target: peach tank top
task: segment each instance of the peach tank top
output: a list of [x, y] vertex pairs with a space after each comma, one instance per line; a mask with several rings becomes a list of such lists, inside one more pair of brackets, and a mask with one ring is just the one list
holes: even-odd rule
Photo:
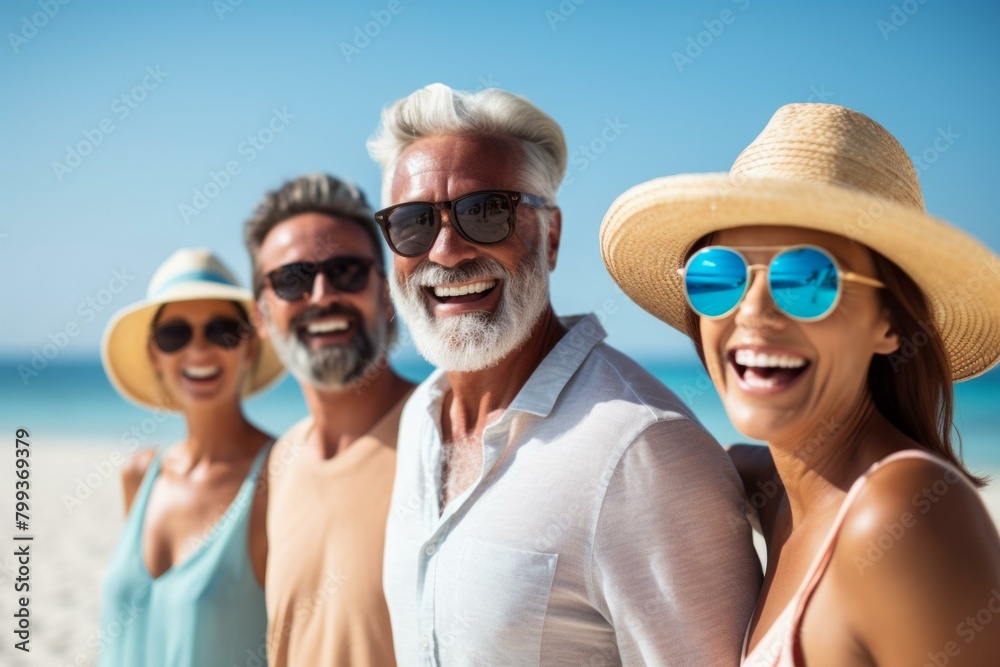
[[902, 459], [920, 458], [940, 463], [944, 460], [921, 450], [904, 450], [893, 454], [875, 463], [854, 482], [840, 508], [819, 552], [810, 567], [799, 589], [750, 654], [745, 654], [749, 637], [749, 625], [744, 639], [741, 665], [745, 667], [803, 667], [801, 656], [800, 633], [805, 611], [830, 562], [839, 532], [847, 512], [871, 475], [879, 468]]

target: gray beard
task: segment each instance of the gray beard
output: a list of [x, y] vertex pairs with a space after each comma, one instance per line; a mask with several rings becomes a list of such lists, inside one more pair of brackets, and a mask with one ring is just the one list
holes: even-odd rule
[[353, 387], [385, 353], [388, 340], [388, 324], [380, 317], [371, 336], [366, 329], [363, 320], [358, 320], [361, 327], [351, 342], [346, 345], [329, 346], [314, 350], [298, 336], [295, 325], [291, 327], [286, 337], [282, 335], [268, 317], [267, 324], [271, 341], [277, 355], [289, 372], [301, 383], [326, 391], [342, 391]]
[[[521, 259], [514, 274], [493, 259], [473, 259], [451, 269], [428, 261], [423, 263], [404, 284], [395, 270], [390, 273], [390, 290], [397, 310], [408, 326], [418, 351], [431, 364], [446, 371], [469, 372], [491, 368], [523, 346], [537, 321], [549, 304], [549, 282], [547, 238], [544, 234], [534, 254]], [[502, 291], [499, 305], [494, 313], [479, 312], [436, 318], [424, 291], [425, 287], [436, 284], [465, 282], [491, 278], [500, 279]]]

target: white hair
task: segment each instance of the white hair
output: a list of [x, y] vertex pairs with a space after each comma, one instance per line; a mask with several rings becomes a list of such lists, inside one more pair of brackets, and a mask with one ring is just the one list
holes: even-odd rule
[[425, 137], [444, 134], [482, 136], [506, 136], [518, 140], [524, 152], [525, 179], [538, 191], [533, 193], [544, 197], [554, 204], [556, 194], [565, 174], [567, 159], [566, 142], [561, 128], [551, 117], [525, 98], [497, 88], [490, 88], [475, 92], [457, 91], [441, 83], [435, 83], [416, 91], [384, 108], [379, 126], [367, 143], [369, 153], [382, 169], [382, 205], [390, 205], [392, 179], [400, 156], [414, 142]]

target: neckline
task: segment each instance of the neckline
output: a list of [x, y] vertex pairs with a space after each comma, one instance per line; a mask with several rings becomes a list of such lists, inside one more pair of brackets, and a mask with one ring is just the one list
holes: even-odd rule
[[789, 621], [787, 617], [791, 616], [798, 602], [799, 592], [797, 591], [793, 598], [788, 602], [783, 610], [775, 619], [770, 626], [751, 651], [747, 653], [747, 644], [749, 640], [750, 630], [750, 623], [748, 623], [744, 638], [743, 647], [741, 654], [741, 664], [747, 663], [752, 658], [762, 650], [770, 646], [772, 642], [772, 637], [780, 628], [785, 628], [789, 625]]
[[[255, 456], [254, 462], [233, 498], [194, 551], [189, 556], [178, 563], [174, 563], [159, 575], [154, 576], [149, 568], [143, 553], [143, 540], [146, 512], [155, 482], [160, 472], [163, 450], [157, 452], [147, 474], [151, 474], [148, 488], [144, 498], [138, 525], [138, 545], [135, 551], [140, 569], [145, 577], [152, 583], [158, 582], [186, 568], [201, 557], [217, 539], [221, 522], [228, 519], [233, 508], [255, 487], [262, 460], [275, 441], [272, 437]], [[236, 519], [230, 519], [230, 526]], [[200, 539], [199, 536], [192, 539]]]
[[338, 470], [371, 449], [376, 449], [387, 444], [395, 447], [395, 442], [388, 443], [382, 436], [391, 420], [398, 422], [400, 411], [414, 391], [415, 387], [410, 389], [363, 434], [358, 437], [343, 450], [328, 458], [319, 458], [307, 451], [307, 440], [315, 428], [315, 419], [311, 416], [302, 422], [299, 428], [301, 434], [294, 434], [291, 439], [292, 451], [304, 456], [300, 460], [306, 463], [306, 467], [318, 471]]

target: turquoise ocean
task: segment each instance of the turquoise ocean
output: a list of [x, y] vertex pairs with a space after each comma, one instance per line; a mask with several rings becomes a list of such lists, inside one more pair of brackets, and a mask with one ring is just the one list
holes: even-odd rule
[[[99, 444], [130, 451], [136, 448], [163, 445], [177, 440], [183, 433], [183, 421], [176, 416], [144, 410], [122, 399], [109, 383], [98, 359], [55, 359], [36, 375], [22, 377], [18, 365], [30, 365], [30, 358], [0, 358], [0, 403], [4, 427], [12, 435], [16, 428], [28, 428], [35, 445], [77, 443], [82, 447]], [[964, 459], [974, 471], [996, 473], [995, 478], [1000, 480], [1000, 367], [976, 379], [956, 385], [956, 422], [963, 446]], [[696, 363], [640, 358], [640, 363], [681, 397], [713, 435], [722, 443], [747, 442], [731, 425], [704, 369]], [[278, 435], [307, 413], [300, 390], [292, 377], [286, 376], [277, 386], [245, 403], [245, 411], [252, 420], [266, 430]], [[401, 375], [420, 382], [432, 369], [420, 359], [410, 359], [394, 364]]]

